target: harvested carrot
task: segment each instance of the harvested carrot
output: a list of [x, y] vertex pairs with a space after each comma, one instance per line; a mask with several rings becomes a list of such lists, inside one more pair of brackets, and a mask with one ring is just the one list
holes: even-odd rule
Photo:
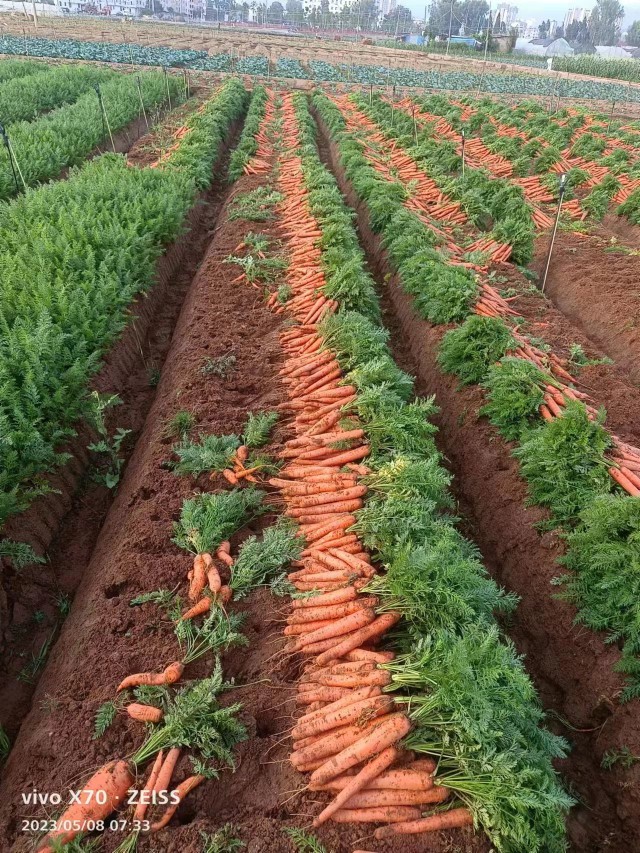
[[308, 598], [294, 599], [291, 604], [293, 609], [304, 609], [319, 606], [327, 606], [346, 602], [353, 601], [357, 598], [357, 592], [353, 586], [348, 586], [340, 590]]
[[397, 824], [413, 822], [418, 822], [421, 814], [420, 808], [404, 806], [397, 806], [393, 807], [383, 807], [359, 809], [340, 809], [331, 816], [333, 821], [339, 823], [376, 823]]
[[[126, 802], [128, 790], [134, 784], [134, 777], [128, 762], [121, 760], [112, 760], [102, 767], [84, 784], [80, 803], [75, 802], [67, 808], [58, 821], [59, 827], [70, 826], [79, 828], [52, 830], [43, 840], [43, 846], [39, 847], [40, 853], [54, 853], [53, 841], [59, 845], [69, 843], [82, 831], [82, 827], [91, 822], [103, 821], [122, 804]], [[95, 796], [99, 792], [99, 797]]]
[[159, 771], [153, 788], [153, 792], [164, 792], [168, 791], [171, 781], [172, 776], [180, 756], [181, 752], [180, 748], [175, 747], [169, 750]]
[[150, 832], [156, 832], [165, 827], [171, 819], [182, 801], [188, 794], [192, 790], [204, 781], [206, 777], [203, 775], [194, 775], [189, 777], [177, 786], [177, 788], [171, 793], [176, 796], [177, 802], [173, 802], [166, 810], [160, 821], [151, 824]]
[[313, 825], [316, 829], [327, 820], [356, 794], [368, 785], [394, 762], [401, 755], [396, 747], [388, 747], [364, 766], [360, 772], [350, 780], [338, 795], [313, 821]]
[[190, 601], [195, 602], [199, 600], [206, 585], [206, 564], [205, 555], [199, 554], [194, 558], [193, 567], [193, 572], [189, 588], [188, 596]]
[[373, 622], [375, 618], [375, 612], [370, 608], [366, 608], [357, 612], [336, 620], [331, 620], [330, 624], [324, 627], [318, 629], [302, 637], [298, 641], [298, 646], [301, 650], [307, 645], [317, 642], [351, 633]]
[[151, 706], [138, 703], [131, 703], [126, 708], [128, 715], [133, 719], [140, 722], [157, 723], [162, 719], [163, 713], [161, 709]]
[[375, 832], [376, 840], [382, 840], [399, 835], [424, 833], [447, 829], [465, 827], [473, 824], [473, 816], [467, 808], [457, 808], [449, 811], [412, 821], [405, 822], [392, 826], [378, 828]]
[[211, 592], [215, 595], [220, 592], [222, 585], [220, 575], [218, 569], [212, 562], [207, 569], [207, 583]]
[[314, 772], [311, 778], [312, 783], [322, 784], [339, 775], [354, 766], [366, 760], [386, 748], [395, 744], [403, 738], [411, 730], [411, 723], [405, 715], [398, 713], [390, 716], [378, 724], [372, 732], [328, 761]]
[[376, 696], [376, 697], [364, 699], [328, 712], [320, 715], [314, 719], [295, 726], [292, 731], [292, 736], [297, 739], [307, 737], [364, 719], [379, 716], [393, 708], [393, 699], [388, 696]]
[[205, 595], [192, 607], [182, 614], [179, 621], [186, 621], [195, 618], [208, 612], [211, 608], [212, 599], [207, 595]]
[[321, 654], [317, 660], [317, 665], [323, 665], [331, 661], [342, 657], [349, 652], [370, 641], [379, 636], [391, 628], [400, 618], [400, 614], [393, 612], [388, 612], [376, 618], [373, 622], [350, 635], [342, 643], [330, 650]]
[[182, 676], [184, 669], [183, 663], [175, 662], [166, 667], [164, 671], [160, 673], [152, 673], [150, 672], [134, 674], [127, 677], [118, 685], [117, 692], [127, 688], [131, 688], [143, 685], [163, 685], [172, 684], [178, 681]]
[[[428, 773], [410, 769], [411, 765], [406, 769], [390, 770], [381, 774], [367, 783], [366, 790], [391, 790], [414, 791], [426, 791], [434, 787], [433, 776]], [[320, 786], [320, 790], [329, 790], [342, 791], [348, 786], [354, 777], [350, 776], [336, 777], [325, 785]]]
[[164, 755], [164, 751], [160, 750], [155, 759], [151, 772], [145, 785], [141, 790], [137, 805], [134, 814], [134, 821], [142, 821], [145, 815], [149, 805], [148, 796], [154, 789], [158, 774], [163, 763]]
[[419, 805], [434, 804], [444, 802], [450, 794], [449, 788], [434, 785], [428, 790], [409, 791], [384, 789], [380, 790], [364, 790], [350, 798], [347, 804], [349, 808], [365, 808], [383, 806], [408, 805]]

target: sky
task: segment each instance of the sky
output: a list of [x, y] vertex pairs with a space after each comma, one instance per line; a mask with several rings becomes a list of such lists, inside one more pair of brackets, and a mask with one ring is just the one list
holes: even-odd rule
[[[508, 0], [503, 0], [519, 7], [519, 18], [524, 20], [535, 19], [539, 21], [548, 19], [562, 20], [569, 8], [581, 7], [589, 9], [595, 5], [593, 0], [563, 0], [559, 2], [552, 0]], [[625, 9], [625, 23], [628, 24], [635, 20], [640, 20], [640, 0], [629, 2], [621, 1]], [[414, 14], [414, 18], [424, 18], [425, 0], [398, 0], [398, 2], [410, 8]], [[494, 10], [502, 0], [492, 0], [492, 6]], [[430, 4], [430, 0], [426, 0], [427, 8]]]

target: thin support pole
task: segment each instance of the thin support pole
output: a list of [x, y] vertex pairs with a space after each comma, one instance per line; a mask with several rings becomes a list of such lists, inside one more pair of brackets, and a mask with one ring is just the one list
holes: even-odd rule
[[566, 189], [568, 176], [564, 173], [560, 176], [559, 193], [558, 206], [548, 254], [546, 264], [541, 290], [544, 293], [550, 267], [552, 255], [559, 223], [562, 205]]

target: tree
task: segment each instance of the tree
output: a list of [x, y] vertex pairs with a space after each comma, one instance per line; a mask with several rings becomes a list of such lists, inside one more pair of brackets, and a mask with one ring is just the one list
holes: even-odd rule
[[628, 44], [638, 47], [640, 47], [640, 20], [634, 22], [629, 29], [627, 36], [627, 40]]
[[302, 3], [300, 0], [286, 0], [286, 17], [288, 21], [296, 23], [302, 22], [304, 18], [304, 11]]
[[550, 35], [551, 23], [549, 19], [545, 20], [547, 21], [542, 21], [538, 28], [539, 30], [539, 38], [544, 39], [549, 38]]
[[574, 42], [582, 44], [588, 44], [590, 40], [588, 25], [586, 19], [574, 22], [568, 25], [566, 30], [565, 37], [569, 42]]
[[486, 25], [486, 19], [489, 8], [488, 3], [483, 0], [452, 0], [438, 0], [432, 4], [428, 24], [429, 33], [440, 34], [448, 34], [451, 20], [451, 35], [458, 35], [462, 25], [466, 34], [478, 32]]
[[622, 22], [624, 18], [624, 8], [618, 0], [596, 0], [596, 4], [591, 13], [588, 26], [590, 38], [593, 44], [612, 46], [620, 39]]
[[382, 24], [382, 28], [386, 31], [392, 33], [402, 33], [410, 30], [413, 18], [411, 10], [399, 4], [393, 11], [386, 15]]
[[280, 0], [275, 0], [275, 2], [272, 2], [268, 10], [268, 18], [269, 22], [281, 24], [283, 20], [284, 16], [284, 9], [283, 5], [278, 1]]

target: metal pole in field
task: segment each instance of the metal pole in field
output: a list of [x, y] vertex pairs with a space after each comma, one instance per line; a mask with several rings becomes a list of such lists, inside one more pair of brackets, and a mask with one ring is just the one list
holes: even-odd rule
[[417, 128], [417, 123], [415, 113], [415, 106], [416, 105], [412, 104], [412, 115], [414, 130], [414, 137], [416, 145], [418, 141]]
[[[4, 126], [0, 124], [0, 134], [7, 149], [12, 171], [13, 176], [16, 188], [16, 192], [20, 192], [16, 170], [17, 162], [14, 161], [14, 155], [7, 135]], [[27, 187], [21, 172], [20, 175], [25, 190], [26, 192]]]
[[461, 142], [462, 148], [462, 172], [463, 178], [465, 175], [465, 150], [466, 136], [465, 131], [463, 128], [461, 132], [462, 144]]
[[372, 106], [373, 88], [373, 84], [370, 84], [370, 106]]
[[172, 110], [172, 104], [171, 100], [170, 89], [168, 79], [168, 74], [167, 69], [165, 66], [163, 69], [164, 73], [167, 92], [168, 102], [169, 106], [169, 110]]
[[613, 119], [613, 115], [615, 108], [616, 102], [615, 98], [612, 102], [612, 107], [608, 125], [607, 132], [609, 132], [610, 131], [611, 123]]
[[449, 30], [447, 44], [446, 52], [446, 56], [450, 55], [449, 54], [450, 41], [452, 32], [453, 7], [453, 0], [451, 0], [450, 13]]
[[144, 104], [144, 101], [142, 93], [141, 83], [139, 75], [136, 75], [136, 80], [139, 97], [141, 107], [147, 129], [149, 131], [149, 123]]
[[544, 293], [550, 266], [553, 250], [559, 222], [564, 195], [566, 190], [568, 177], [566, 173], [563, 173], [560, 177], [558, 206], [548, 254], [546, 264], [541, 290]]

